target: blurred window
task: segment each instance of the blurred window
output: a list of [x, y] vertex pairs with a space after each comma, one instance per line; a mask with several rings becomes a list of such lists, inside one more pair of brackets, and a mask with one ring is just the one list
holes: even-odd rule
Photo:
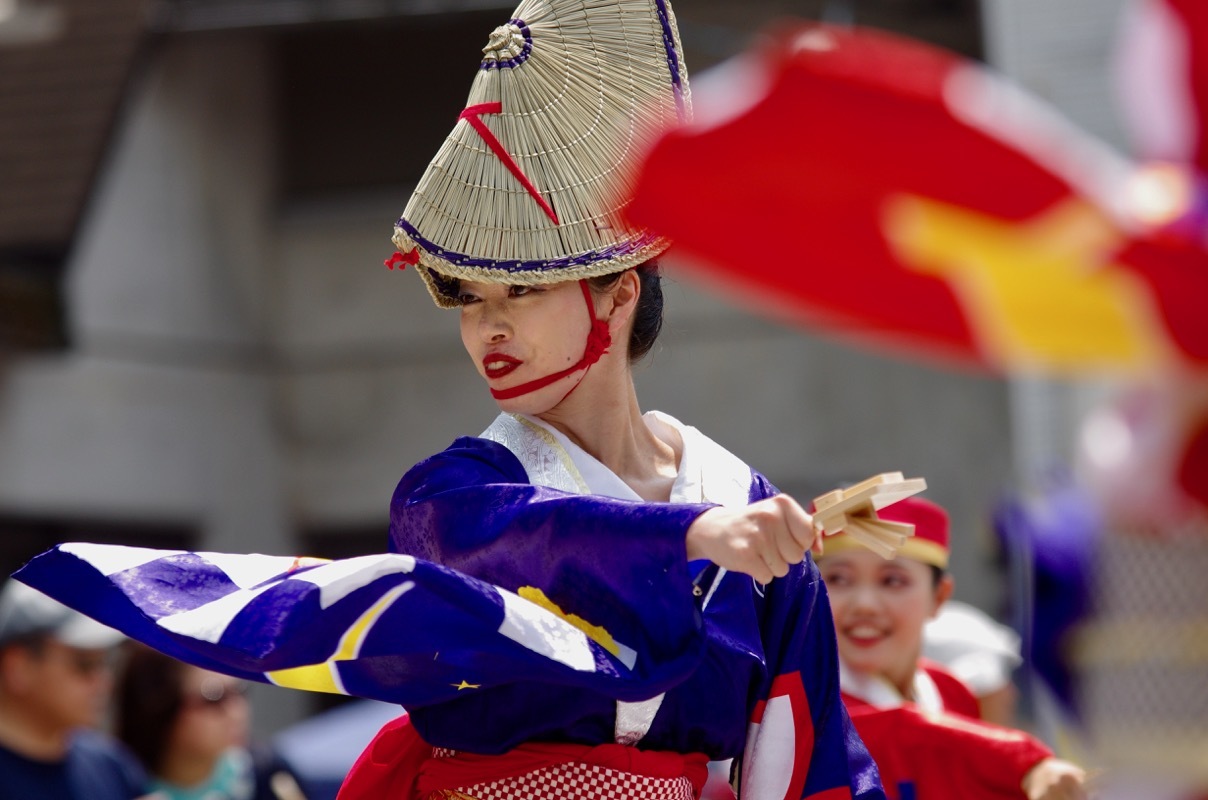
[[275, 38], [278, 90], [279, 151], [282, 201], [309, 200], [415, 183], [461, 112], [481, 55], [478, 43], [499, 22], [499, 10], [483, 12], [404, 17], [369, 22], [302, 26], [279, 31]]
[[4, 575], [9, 575], [34, 556], [51, 548], [60, 543], [77, 541], [168, 549], [194, 550], [200, 539], [195, 527], [185, 524], [149, 522], [145, 521], [91, 520], [84, 518], [56, 518], [40, 516], [0, 515], [0, 568]]

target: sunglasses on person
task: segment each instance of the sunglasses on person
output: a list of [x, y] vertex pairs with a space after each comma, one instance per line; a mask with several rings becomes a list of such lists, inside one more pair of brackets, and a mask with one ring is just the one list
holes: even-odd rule
[[190, 708], [217, 709], [238, 698], [245, 698], [250, 688], [248, 681], [217, 678], [209, 678], [202, 682], [197, 692], [188, 694], [184, 699], [184, 704]]
[[90, 680], [103, 674], [111, 674], [115, 666], [116, 652], [112, 649], [92, 649], [69, 646], [49, 637], [40, 637], [23, 643], [24, 647], [36, 658], [43, 661], [55, 661], [63, 665], [71, 674], [82, 679]]

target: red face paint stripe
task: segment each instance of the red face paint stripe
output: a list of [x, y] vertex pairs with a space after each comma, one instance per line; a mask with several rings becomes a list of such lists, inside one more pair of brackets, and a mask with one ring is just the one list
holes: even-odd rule
[[481, 137], [495, 154], [538, 204], [555, 225], [560, 224], [557, 215], [548, 202], [541, 195], [503, 146], [482, 120], [480, 115], [502, 113], [502, 102], [492, 102], [469, 106], [462, 111], [458, 118], [467, 121]]

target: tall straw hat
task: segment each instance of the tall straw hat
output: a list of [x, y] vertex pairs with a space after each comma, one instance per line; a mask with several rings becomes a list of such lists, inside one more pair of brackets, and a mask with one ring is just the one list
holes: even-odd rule
[[622, 213], [631, 189], [627, 168], [646, 139], [690, 114], [690, 94], [675, 17], [667, 0], [523, 0], [509, 21], [491, 33], [465, 109], [423, 176], [395, 228], [393, 239], [401, 254], [387, 263], [414, 263], [439, 307], [456, 306], [456, 279], [528, 285], [586, 278], [617, 272], [647, 261], [665, 250], [668, 242], [627, 224]]

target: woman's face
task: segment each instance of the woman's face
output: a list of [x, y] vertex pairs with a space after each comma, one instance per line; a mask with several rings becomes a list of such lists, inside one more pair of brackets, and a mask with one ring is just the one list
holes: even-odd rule
[[215, 759], [228, 749], [246, 744], [250, 715], [245, 682], [188, 665], [182, 676], [182, 694], [181, 709], [170, 732], [170, 748], [178, 753], [205, 760]]
[[929, 566], [918, 561], [902, 558], [887, 561], [875, 553], [861, 548], [824, 556], [818, 566], [827, 587], [835, 622], [839, 654], [849, 668], [861, 673], [881, 675], [903, 691], [911, 685], [921, 650], [924, 624], [935, 615], [951, 590], [951, 578], [945, 576], [938, 587], [933, 585], [933, 572]]
[[[531, 287], [494, 284], [462, 280], [460, 286], [462, 341], [477, 369], [492, 390], [503, 390], [521, 385], [567, 369], [582, 359], [592, 320], [578, 282], [572, 281]], [[540, 414], [557, 404], [583, 377], [582, 371], [577, 371], [545, 387], [510, 399], [496, 401], [503, 411]]]

